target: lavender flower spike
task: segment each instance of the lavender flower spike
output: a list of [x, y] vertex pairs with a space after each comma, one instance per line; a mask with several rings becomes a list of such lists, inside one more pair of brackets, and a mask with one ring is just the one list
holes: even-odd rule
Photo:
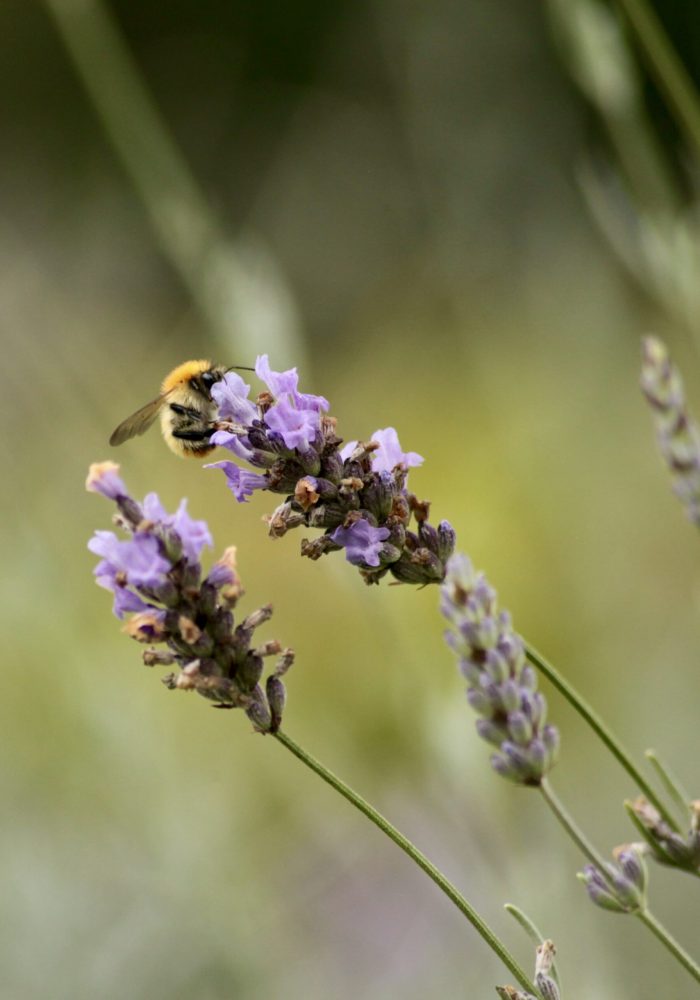
[[[223, 460], [205, 466], [221, 469], [237, 502], [245, 502], [256, 490], [282, 494], [285, 499], [266, 519], [271, 537], [278, 538], [300, 525], [323, 533], [302, 541], [301, 554], [313, 559], [344, 548], [347, 561], [356, 566], [367, 583], [373, 584], [389, 573], [399, 582], [419, 585], [442, 582], [455, 539], [453, 528], [444, 520], [436, 528], [428, 523], [429, 503], [419, 500], [406, 488], [409, 469], [423, 463], [420, 454], [402, 450], [394, 427], [377, 430], [371, 440], [343, 445], [336, 431], [336, 419], [327, 414], [329, 403], [324, 397], [298, 391], [299, 377], [295, 368], [281, 372], [273, 371], [266, 355], [258, 356], [255, 372], [268, 388], [250, 401], [250, 388], [236, 373], [229, 373], [211, 389], [220, 416], [210, 442], [231, 452], [237, 461]], [[256, 471], [240, 468], [238, 460], [249, 463]]]
[[523, 639], [514, 631], [508, 612], [498, 610], [496, 593], [481, 572], [477, 573], [466, 555], [458, 553], [449, 558], [441, 591], [441, 611], [453, 628], [446, 633], [446, 640], [459, 659], [460, 669], [468, 684], [467, 697], [471, 707], [480, 715], [476, 728], [481, 737], [500, 748], [491, 758], [492, 766], [499, 774], [519, 784], [537, 787], [556, 761], [559, 745], [558, 731], [554, 726], [545, 724], [546, 702], [543, 695], [537, 691], [537, 677], [532, 667], [526, 662]]
[[632, 913], [645, 909], [648, 876], [644, 858], [646, 847], [642, 844], [626, 844], [615, 848], [613, 852], [615, 863], [606, 863], [604, 872], [592, 864], [586, 865], [578, 877], [583, 883], [592, 902], [603, 909], [618, 913]]
[[685, 507], [690, 520], [700, 526], [700, 429], [688, 411], [682, 380], [677, 368], [671, 361], [666, 346], [658, 339], [650, 336], [643, 339], [643, 359], [641, 379], [641, 387], [652, 408], [660, 450], [671, 472], [673, 490]]
[[[234, 547], [229, 548], [202, 581], [199, 558], [204, 546], [212, 544], [207, 523], [190, 518], [184, 499], [175, 514], [168, 514], [155, 494], [149, 494], [141, 505], [130, 497], [118, 474], [118, 467], [107, 463], [91, 467], [87, 488], [117, 502], [119, 513], [117, 521], [132, 537], [121, 540], [111, 531], [97, 531], [87, 547], [102, 558], [95, 571], [98, 583], [114, 592], [114, 610], [119, 618], [130, 615], [123, 630], [134, 639], [148, 646], [142, 657], [147, 665], [176, 665], [180, 670], [164, 678], [167, 687], [196, 691], [222, 708], [242, 707], [258, 732], [275, 732], [279, 727], [286, 696], [282, 677], [293, 661], [294, 654], [273, 640], [256, 647], [252, 645], [255, 629], [271, 617], [271, 606], [264, 606], [235, 625], [233, 611], [242, 592], [236, 567]], [[262, 687], [263, 657], [279, 654], [277, 664]]]

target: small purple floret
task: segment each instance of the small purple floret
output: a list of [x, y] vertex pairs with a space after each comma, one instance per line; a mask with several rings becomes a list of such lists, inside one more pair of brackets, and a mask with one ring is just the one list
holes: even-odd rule
[[[114, 599], [113, 612], [117, 618], [122, 619], [125, 614], [134, 612], [138, 613], [151, 610], [153, 606], [146, 603], [136, 594], [127, 587], [120, 586], [115, 583], [113, 587]], [[101, 583], [100, 578], [96, 582]]]
[[187, 500], [183, 498], [175, 515], [168, 519], [169, 525], [180, 539], [185, 557], [191, 563], [197, 562], [205, 545], [213, 548], [213, 541], [207, 523], [203, 520], [194, 520], [187, 511]]
[[272, 432], [279, 434], [286, 447], [291, 450], [297, 449], [303, 452], [307, 452], [318, 435], [320, 427], [319, 414], [317, 410], [297, 408], [283, 398], [268, 410], [265, 416], [265, 422]]
[[372, 455], [372, 469], [376, 472], [390, 472], [399, 464], [409, 467], [420, 466], [424, 460], [422, 456], [414, 452], [402, 452], [396, 430], [391, 427], [374, 431], [371, 440], [378, 443], [379, 447]]
[[222, 460], [218, 462], [205, 465], [204, 468], [220, 468], [225, 473], [227, 485], [238, 502], [246, 502], [256, 489], [266, 489], [267, 481], [265, 476], [241, 468], [231, 461]]
[[[159, 542], [154, 536], [136, 533], [131, 540], [119, 541], [112, 531], [97, 531], [88, 544], [88, 548], [97, 555], [101, 556], [111, 571], [124, 574], [126, 581], [133, 586], [153, 589], [162, 586], [171, 567], [169, 561], [161, 555]], [[107, 567], [101, 562], [96, 569], [95, 576], [108, 576]]]
[[258, 376], [267, 386], [276, 401], [288, 396], [297, 408], [304, 410], [327, 411], [330, 404], [324, 397], [298, 392], [298, 375], [296, 367], [283, 372], [272, 371], [269, 364], [268, 355], [257, 356], [255, 371]]
[[[371, 462], [372, 470], [377, 473], [386, 472], [390, 473], [399, 463], [407, 468], [422, 465], [424, 458], [415, 452], [402, 452], [396, 430], [390, 427], [383, 429], [378, 429], [370, 438], [380, 446], [372, 453]], [[343, 461], [348, 461], [359, 442], [353, 440], [346, 443], [340, 451], [340, 456]]]
[[191, 518], [187, 511], [187, 500], [183, 498], [176, 513], [171, 516], [164, 508], [157, 494], [153, 492], [144, 497], [142, 508], [145, 520], [170, 529], [178, 536], [182, 544], [183, 553], [188, 561], [194, 563], [198, 562], [202, 550], [205, 545], [213, 546], [213, 542], [206, 521], [197, 521]]
[[258, 417], [257, 407], [248, 398], [251, 388], [236, 372], [227, 372], [222, 380], [212, 386], [211, 393], [213, 399], [219, 409], [219, 417], [223, 420], [230, 420], [237, 424], [248, 425]]
[[107, 461], [100, 463], [92, 463], [86, 483], [87, 490], [91, 492], [97, 492], [109, 499], [116, 500], [127, 496], [127, 488], [118, 474], [119, 466], [112, 462]]
[[258, 378], [266, 384], [272, 396], [277, 399], [287, 394], [296, 394], [298, 383], [298, 375], [296, 367], [283, 372], [275, 372], [270, 367], [268, 355], [264, 354], [256, 358], [255, 371]]
[[365, 519], [359, 519], [347, 527], [339, 526], [331, 535], [332, 540], [346, 550], [347, 561], [354, 565], [365, 565], [373, 567], [379, 566], [382, 544], [390, 535], [389, 529], [385, 527], [379, 528], [374, 527]]
[[158, 524], [165, 524], [168, 520], [169, 516], [162, 504], [158, 496], [154, 491], [146, 495], [143, 501], [142, 506], [143, 513], [146, 520]]

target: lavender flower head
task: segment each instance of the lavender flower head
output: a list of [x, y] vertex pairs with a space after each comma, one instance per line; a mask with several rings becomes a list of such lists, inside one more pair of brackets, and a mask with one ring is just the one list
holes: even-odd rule
[[[106, 462], [91, 466], [86, 488], [116, 502], [115, 523], [129, 536], [121, 540], [113, 531], [96, 531], [87, 547], [101, 559], [94, 571], [97, 583], [113, 592], [115, 616], [126, 620], [123, 630], [137, 641], [148, 645], [142, 657], [147, 665], [175, 665], [180, 669], [164, 678], [167, 687], [196, 691], [222, 708], [242, 707], [258, 732], [274, 732], [279, 728], [286, 692], [281, 678], [293, 661], [293, 652], [274, 641], [252, 647], [254, 630], [271, 617], [272, 609], [267, 605], [235, 624], [233, 611], [243, 592], [236, 569], [235, 548], [229, 548], [203, 579], [200, 559], [204, 547], [213, 545], [206, 522], [191, 519], [184, 499], [175, 514], [167, 514], [156, 494], [150, 493], [140, 505], [129, 496], [114, 463]], [[261, 682], [264, 657], [281, 654], [263, 689]]]
[[687, 803], [689, 818], [689, 828], [687, 834], [683, 835], [675, 830], [665, 821], [656, 808], [643, 797], [639, 797], [631, 802], [625, 802], [625, 808], [646, 842], [652, 857], [661, 864], [700, 875], [700, 800], [691, 801]]
[[554, 726], [545, 724], [547, 705], [544, 697], [537, 689], [537, 677], [533, 668], [526, 662], [523, 639], [514, 631], [508, 611], [498, 611], [496, 593], [481, 572], [476, 573], [467, 555], [457, 553], [448, 560], [445, 579], [441, 587], [441, 611], [452, 627], [446, 633], [446, 640], [459, 659], [459, 667], [468, 684], [467, 697], [470, 705], [480, 716], [476, 724], [479, 736], [500, 749], [491, 758], [492, 767], [501, 775], [519, 784], [538, 786], [556, 761], [559, 747], [559, 734]]
[[685, 507], [690, 520], [700, 526], [700, 429], [688, 411], [682, 380], [677, 368], [671, 361], [665, 345], [658, 339], [650, 336], [643, 339], [643, 355], [641, 387], [652, 408], [660, 450], [671, 472], [673, 490]]
[[[434, 527], [428, 523], [429, 504], [419, 501], [407, 488], [408, 469], [423, 463], [420, 454], [402, 451], [395, 428], [379, 429], [368, 442], [352, 441], [341, 449], [342, 439], [336, 435], [336, 420], [328, 415], [329, 403], [324, 397], [299, 392], [297, 369], [277, 373], [271, 369], [266, 354], [256, 361], [256, 373], [268, 388], [253, 402], [250, 398], [251, 389], [238, 374], [230, 372], [211, 391], [220, 412], [212, 442], [230, 451], [237, 461], [223, 460], [205, 466], [221, 469], [236, 500], [244, 503], [257, 489], [285, 495], [285, 500], [267, 519], [270, 535], [276, 539], [295, 527], [319, 528], [324, 534], [302, 542], [301, 553], [314, 560], [331, 551], [344, 550], [347, 561], [358, 567], [366, 583], [377, 583], [387, 572], [400, 582], [422, 584], [442, 581], [446, 563], [454, 548], [454, 532], [447, 520]], [[249, 463], [257, 472], [241, 467], [240, 460]], [[416, 529], [409, 527], [413, 516]]]
[[647, 870], [644, 860], [645, 844], [626, 844], [613, 849], [614, 863], [606, 862], [604, 871], [592, 864], [586, 865], [578, 877], [583, 883], [592, 902], [596, 905], [611, 912], [620, 913], [632, 913], [645, 909], [648, 877]]

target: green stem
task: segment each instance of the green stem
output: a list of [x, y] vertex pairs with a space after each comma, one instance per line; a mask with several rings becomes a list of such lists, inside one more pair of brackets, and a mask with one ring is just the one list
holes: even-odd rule
[[607, 870], [605, 861], [578, 826], [576, 822], [566, 809], [554, 791], [546, 778], [541, 781], [539, 789], [545, 801], [561, 825], [583, 854], [596, 868], [600, 869], [602, 875], [606, 878]]
[[[609, 879], [606, 863], [595, 848], [588, 840], [552, 789], [547, 780], [543, 779], [540, 790], [545, 801], [567, 833], [576, 844], [586, 858], [593, 863], [604, 879]], [[700, 968], [658, 920], [646, 909], [640, 909], [633, 912], [645, 924], [696, 980], [700, 983]]]
[[697, 91], [689, 75], [668, 39], [660, 22], [650, 4], [643, 0], [617, 0], [635, 34], [657, 84], [668, 100], [669, 104], [679, 123], [700, 157], [700, 104]]
[[680, 832], [678, 824], [633, 762], [631, 756], [614, 734], [589, 704], [541, 654], [531, 646], [526, 644], [525, 651], [528, 659], [559, 691], [588, 724], [631, 777], [648, 800], [658, 811], [674, 831]]
[[655, 935], [693, 977], [696, 981], [700, 982], [700, 967], [653, 915], [647, 908], [646, 910], [638, 910], [636, 914], [639, 918]]
[[338, 792], [370, 820], [421, 868], [457, 907], [468, 920], [486, 943], [497, 955], [523, 988], [536, 995], [538, 991], [510, 953], [470, 904], [434, 865], [398, 830], [363, 798], [327, 768], [314, 758], [282, 731], [273, 734], [276, 739], [301, 761]]

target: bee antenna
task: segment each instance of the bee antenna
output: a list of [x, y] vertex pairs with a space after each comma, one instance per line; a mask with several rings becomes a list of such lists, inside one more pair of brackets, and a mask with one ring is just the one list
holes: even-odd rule
[[256, 368], [247, 366], [231, 366], [226, 369], [226, 372], [236, 370], [240, 371], [241, 370], [254, 372]]

